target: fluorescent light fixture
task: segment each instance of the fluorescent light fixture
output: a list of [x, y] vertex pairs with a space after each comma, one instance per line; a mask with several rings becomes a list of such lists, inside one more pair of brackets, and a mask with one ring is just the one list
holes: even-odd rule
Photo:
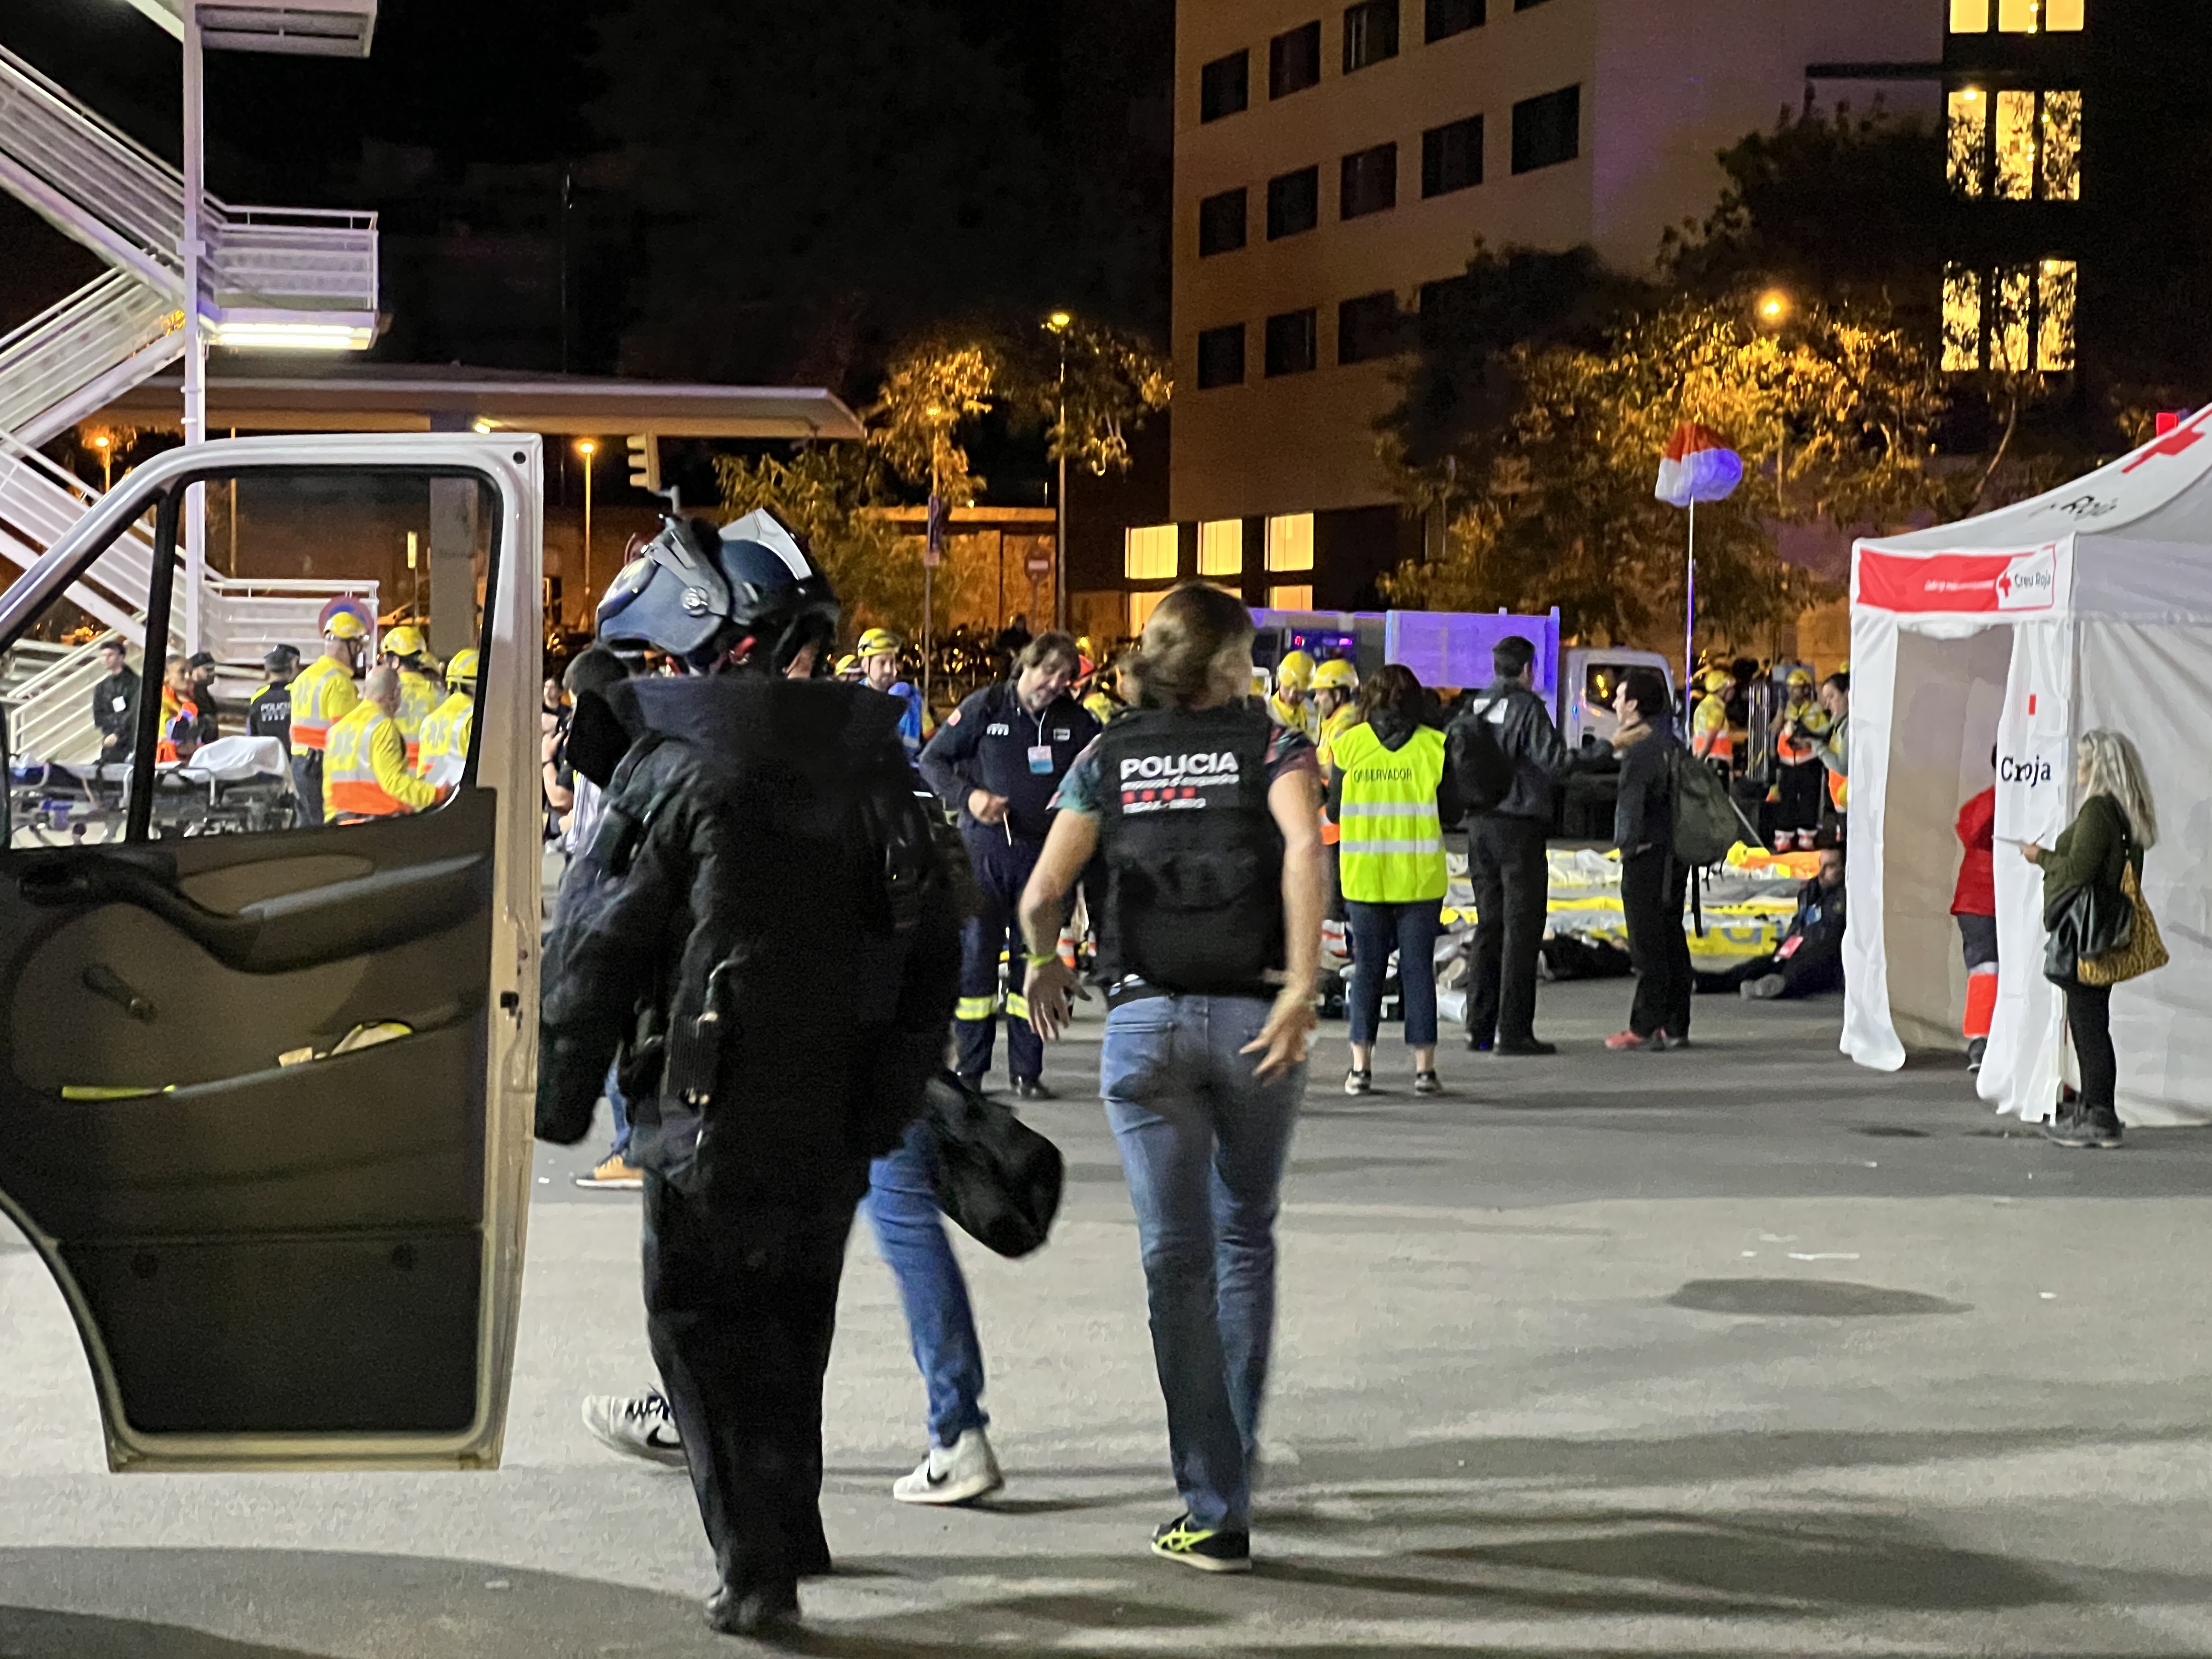
[[210, 335], [210, 344], [232, 349], [332, 351], [363, 350], [374, 343], [374, 326], [296, 322], [235, 322], [216, 324]]

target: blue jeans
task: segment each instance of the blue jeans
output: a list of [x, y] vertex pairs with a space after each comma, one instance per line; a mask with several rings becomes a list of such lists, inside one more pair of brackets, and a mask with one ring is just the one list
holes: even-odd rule
[[1347, 1008], [1351, 1042], [1368, 1046], [1376, 1039], [1389, 954], [1394, 948], [1398, 951], [1406, 1042], [1413, 1048], [1434, 1047], [1438, 1035], [1433, 951], [1440, 925], [1441, 899], [1395, 904], [1348, 902], [1354, 971]]
[[625, 1156], [630, 1139], [630, 1127], [628, 1117], [626, 1099], [622, 1091], [616, 1064], [611, 1063], [604, 1087], [612, 1114], [614, 1137], [609, 1153], [610, 1158], [620, 1158]]
[[1280, 1182], [1306, 1075], [1303, 1064], [1267, 1081], [1255, 1076], [1255, 1057], [1238, 1053], [1258, 1036], [1272, 1005], [1252, 998], [1162, 995], [1128, 1001], [1109, 1012], [1102, 1049], [1102, 1093], [1115, 1133], [1139, 1234], [1157, 1370], [1166, 1406], [1172, 1466], [1180, 1494], [1195, 1527], [1249, 1528], [1249, 1467], [1255, 1442], [1273, 1328], [1276, 1253], [1273, 1231]]
[[933, 1188], [934, 1149], [927, 1120], [916, 1120], [899, 1147], [873, 1162], [866, 1206], [884, 1260], [893, 1273], [903, 1305], [915, 1358], [926, 1385], [929, 1433], [935, 1445], [950, 1448], [968, 1429], [986, 1427], [988, 1419], [979, 1401], [984, 1387], [984, 1367], [963, 1276], [950, 1245]]

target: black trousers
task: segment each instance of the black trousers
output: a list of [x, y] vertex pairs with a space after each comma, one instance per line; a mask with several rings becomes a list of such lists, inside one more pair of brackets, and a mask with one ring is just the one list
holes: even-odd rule
[[[700, 1511], [723, 1583], [742, 1590], [784, 1585], [830, 1571], [830, 1559], [820, 1516], [822, 1395], [853, 1204], [813, 1210], [751, 1208], [737, 1213], [681, 1192], [655, 1172], [645, 1176], [644, 1283], [650, 1346], [683, 1441]], [[866, 1188], [864, 1168], [854, 1191]]]
[[1477, 914], [1466, 1004], [1465, 1028], [1471, 1041], [1513, 1043], [1532, 1042], [1538, 959], [1546, 923], [1548, 892], [1545, 823], [1536, 819], [1483, 813], [1469, 818], [1467, 838], [1469, 873]]
[[2065, 988], [2067, 1020], [2080, 1074], [2079, 1107], [2082, 1109], [2116, 1109], [2117, 1059], [2109, 1030], [2111, 987], [2075, 986]]
[[1844, 965], [1840, 939], [1807, 937], [1786, 960], [1769, 953], [1720, 972], [1695, 972], [1694, 988], [1700, 994], [1734, 992], [1743, 983], [1779, 973], [1785, 983], [1778, 996], [1790, 1000], [1844, 988]]
[[1660, 1030], [1674, 1039], [1686, 1036], [1689, 1030], [1693, 973], [1683, 921], [1688, 872], [1663, 849], [1652, 849], [1624, 856], [1621, 865], [1621, 891], [1632, 965], [1638, 977], [1628, 1029], [1645, 1038]]
[[1825, 795], [1825, 769], [1817, 761], [1802, 764], [1777, 763], [1778, 799], [1774, 817], [1775, 829], [1793, 830], [1818, 829]]

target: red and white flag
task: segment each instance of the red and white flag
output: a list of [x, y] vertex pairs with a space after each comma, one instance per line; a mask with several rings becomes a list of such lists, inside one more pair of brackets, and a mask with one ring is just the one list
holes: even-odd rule
[[1741, 458], [1716, 430], [1704, 425], [1685, 421], [1676, 426], [1662, 452], [1655, 495], [1675, 507], [1687, 507], [1695, 501], [1710, 501], [1725, 499], [1740, 484], [1743, 470]]

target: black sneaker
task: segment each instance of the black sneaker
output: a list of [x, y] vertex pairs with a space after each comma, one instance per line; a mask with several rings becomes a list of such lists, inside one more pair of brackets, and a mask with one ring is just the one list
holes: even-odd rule
[[1224, 1573], [1249, 1572], [1252, 1567], [1249, 1533], [1242, 1530], [1200, 1529], [1191, 1527], [1188, 1513], [1156, 1529], [1150, 1546], [1154, 1555], [1210, 1572]]
[[800, 1623], [800, 1612], [795, 1584], [775, 1584], [744, 1589], [726, 1583], [711, 1595], [705, 1604], [706, 1622], [718, 1632], [742, 1637], [795, 1630]]
[[1036, 1078], [1024, 1078], [1013, 1079], [1012, 1090], [1016, 1098], [1026, 1101], [1050, 1101], [1057, 1098], [1056, 1092]]
[[1437, 1073], [1434, 1069], [1417, 1071], [1414, 1075], [1413, 1091], [1418, 1096], [1434, 1097], [1443, 1095], [1443, 1088]]
[[1978, 1073], [1983, 1064], [1987, 1044], [1986, 1037], [1974, 1037], [1968, 1042], [1966, 1051], [1966, 1070], [1970, 1074]]
[[2053, 1144], [2071, 1149], [2112, 1149], [2122, 1146], [2123, 1127], [2112, 1109], [2065, 1111], [2042, 1124], [2041, 1133]]
[[1468, 1037], [1466, 1045], [1469, 1052], [1483, 1053], [1492, 1052], [1495, 1045], [1491, 1038], [1485, 1037], [1479, 1038], [1471, 1036]]
[[1498, 1042], [1494, 1047], [1493, 1052], [1506, 1056], [1547, 1056], [1554, 1054], [1558, 1052], [1556, 1045], [1551, 1042], [1532, 1038]]

